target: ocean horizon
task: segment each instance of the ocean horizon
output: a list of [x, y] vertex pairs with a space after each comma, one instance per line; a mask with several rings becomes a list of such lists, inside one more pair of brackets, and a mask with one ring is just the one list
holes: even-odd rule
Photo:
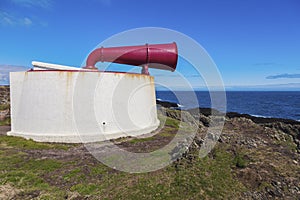
[[[279, 118], [290, 119], [300, 121], [300, 91], [226, 91], [226, 103], [225, 101], [226, 108], [226, 112], [235, 112], [243, 114], [247, 114], [258, 117], [273, 118]], [[156, 93], [156, 98], [163, 101], [167, 101], [176, 103], [183, 109], [189, 109], [198, 107], [207, 108], [212, 108], [210, 94], [208, 91], [165, 91], [157, 90]], [[218, 91], [210, 92], [215, 95]], [[194, 96], [195, 98], [190, 98]], [[215, 108], [219, 110], [221, 109]]]

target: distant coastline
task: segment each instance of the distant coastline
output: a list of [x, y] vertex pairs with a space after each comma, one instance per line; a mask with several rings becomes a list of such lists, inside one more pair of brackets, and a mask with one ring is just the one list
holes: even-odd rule
[[[300, 120], [300, 92], [296, 91], [226, 91], [226, 102], [223, 103], [226, 107], [225, 111], [230, 112], [250, 115], [254, 117], [263, 118], [274, 118], [289, 119], [293, 120], [298, 121]], [[194, 108], [211, 108], [211, 99], [209, 91], [156, 91], [156, 97], [161, 101], [165, 101], [175, 103], [181, 105], [181, 109], [186, 110]], [[211, 92], [214, 93], [219, 93], [217, 92]]]
[[[254, 122], [259, 124], [262, 123], [267, 123], [282, 122], [287, 124], [296, 125], [300, 125], [300, 121], [294, 120], [293, 119], [277, 118], [269, 117], [255, 116], [248, 114], [243, 114], [236, 112], [228, 112], [224, 115], [229, 118], [241, 117], [245, 118], [250, 119]], [[197, 113], [202, 114], [207, 117], [208, 116], [210, 116], [212, 112], [215, 113], [222, 113], [212, 108], [207, 108], [201, 107], [199, 108], [187, 109], [186, 111], [190, 112], [191, 113]], [[156, 102], [159, 105], [163, 106], [163, 107], [177, 110], [181, 110], [181, 108], [178, 104], [173, 102], [163, 101], [159, 99], [157, 99]]]

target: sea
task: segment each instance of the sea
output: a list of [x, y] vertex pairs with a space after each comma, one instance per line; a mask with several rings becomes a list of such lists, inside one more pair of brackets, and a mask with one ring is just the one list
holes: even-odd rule
[[[269, 117], [276, 118], [292, 119], [295, 120], [300, 121], [300, 91], [226, 91], [224, 96], [226, 96], [225, 109], [228, 112], [237, 112], [243, 114], [249, 114], [253, 116], [271, 118]], [[219, 109], [213, 106], [212, 107], [211, 94], [213, 97], [215, 103], [215, 97], [219, 96], [213, 94], [221, 92], [214, 92], [210, 93], [206, 91], [156, 91], [156, 98], [163, 101], [167, 101], [176, 103], [183, 109], [187, 109], [199, 107], [208, 108], [214, 108], [219, 110], [224, 111], [224, 108]]]

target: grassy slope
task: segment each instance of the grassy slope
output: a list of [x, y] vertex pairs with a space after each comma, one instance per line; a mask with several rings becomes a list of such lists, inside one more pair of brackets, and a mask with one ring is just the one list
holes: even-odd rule
[[[216, 149], [213, 156], [200, 159], [195, 155], [193, 160], [183, 159], [163, 169], [154, 172], [139, 174], [130, 174], [114, 170], [96, 161], [93, 157], [87, 156], [83, 159], [74, 155], [67, 159], [44, 157], [36, 157], [35, 151], [40, 152], [51, 150], [55, 150], [56, 154], [71, 151], [77, 148], [81, 145], [71, 145], [40, 143], [20, 138], [0, 135], [0, 184], [12, 191], [17, 191], [14, 198], [24, 199], [37, 197], [41, 199], [59, 199], [80, 197], [89, 197], [89, 199], [96, 199], [100, 197], [103, 199], [196, 199], [202, 198], [207, 199], [236, 197], [245, 189], [242, 184], [235, 180], [231, 172], [233, 166], [235, 166], [235, 158], [222, 147]], [[176, 120], [168, 119], [165, 127], [166, 131], [162, 131], [162, 137], [170, 137], [173, 130], [177, 130], [178, 125]], [[146, 142], [151, 142], [151, 139], [145, 139], [141, 138], [128, 141], [128, 143], [142, 145]], [[153, 140], [159, 136], [153, 136]]]
[[[295, 178], [299, 165], [289, 165], [285, 167], [279, 163], [290, 162], [290, 156], [295, 150], [290, 142], [280, 143], [266, 141], [269, 145], [262, 145], [257, 148], [248, 148], [237, 145], [232, 145], [227, 141], [240, 136], [243, 130], [247, 130], [252, 138], [258, 137], [254, 133], [261, 134], [256, 126], [250, 127], [225, 125], [223, 142], [219, 143], [209, 155], [203, 158], [199, 158], [197, 149], [191, 150], [187, 156], [163, 169], [154, 172], [138, 174], [130, 174], [114, 170], [100, 163], [85, 151], [82, 145], [40, 143], [15, 137], [0, 135], [0, 193], [15, 199], [29, 199], [33, 198], [44, 199], [80, 199], [84, 198], [93, 199], [211, 199], [238, 199], [247, 191], [262, 191], [273, 187], [271, 182], [279, 177], [288, 177]], [[178, 121], [169, 117], [160, 133], [149, 138], [124, 139], [123, 146], [133, 146], [136, 151], [145, 147], [161, 146], [163, 140], [166, 144], [172, 138], [178, 129]], [[258, 184], [250, 182], [254, 177], [256, 171], [262, 177]], [[282, 151], [275, 152], [271, 147], [280, 147]], [[273, 174], [268, 174], [270, 169]], [[265, 170], [266, 176], [262, 175]], [[250, 173], [249, 177], [245, 176]]]

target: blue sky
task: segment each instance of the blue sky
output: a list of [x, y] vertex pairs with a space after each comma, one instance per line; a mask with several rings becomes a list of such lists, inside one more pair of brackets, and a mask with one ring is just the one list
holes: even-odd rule
[[227, 88], [249, 89], [262, 88], [276, 90], [300, 90], [300, 0], [249, 0], [245, 1], [235, 0], [187, 0], [183, 1], [169, 0], [123, 0], [91, 0], [87, 1], [81, 0], [0, 0], [0, 83], [6, 83], [8, 71], [18, 70], [24, 66], [31, 67], [31, 60], [36, 60], [67, 65], [80, 66], [83, 60], [94, 47], [109, 37], [120, 32], [139, 27], [161, 27], [176, 30], [192, 38], [204, 47], [216, 64]]

